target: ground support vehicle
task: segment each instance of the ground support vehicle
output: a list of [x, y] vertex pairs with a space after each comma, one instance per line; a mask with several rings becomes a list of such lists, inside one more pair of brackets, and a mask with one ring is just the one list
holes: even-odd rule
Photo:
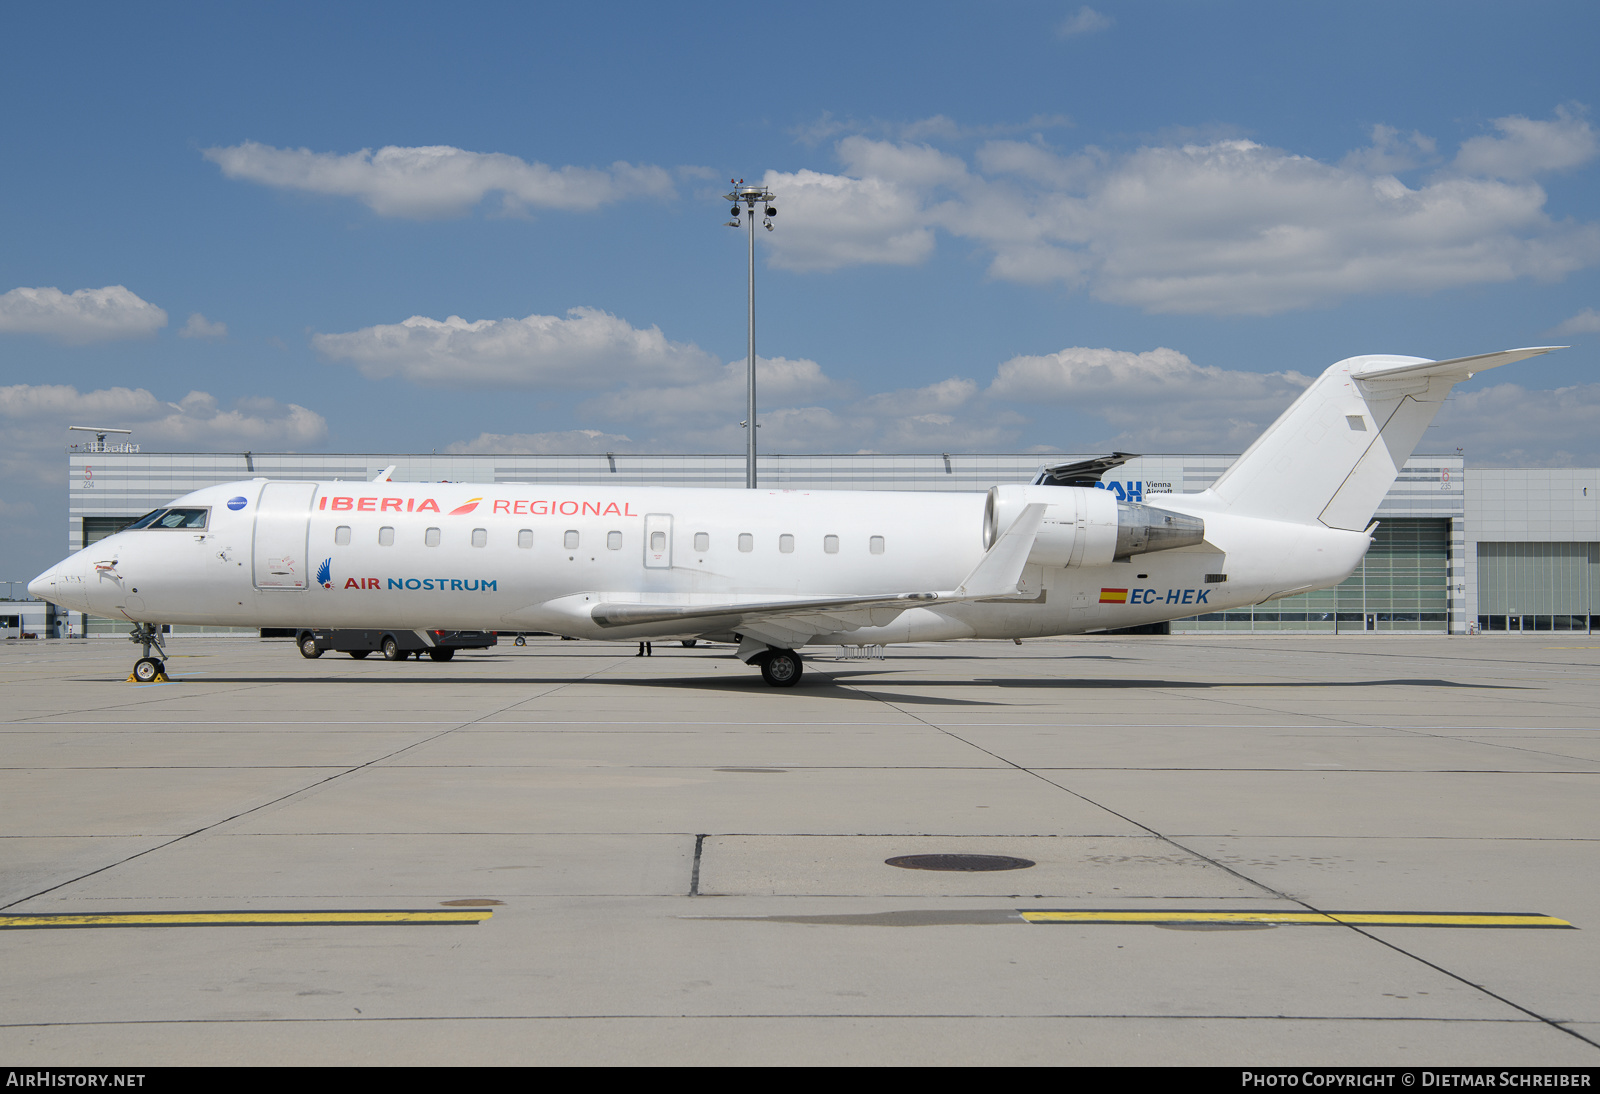
[[352, 658], [361, 659], [378, 651], [386, 660], [397, 661], [413, 656], [420, 659], [425, 655], [435, 661], [450, 661], [457, 649], [481, 649], [497, 645], [497, 633], [485, 631], [433, 630], [422, 631], [406, 630], [373, 630], [303, 628], [295, 633], [296, 643], [302, 656], [309, 659], [319, 657], [327, 650], [349, 653]]

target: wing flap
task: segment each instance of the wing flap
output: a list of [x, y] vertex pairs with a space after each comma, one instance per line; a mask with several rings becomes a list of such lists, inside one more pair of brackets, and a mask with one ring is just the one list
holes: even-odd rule
[[870, 608], [890, 609], [894, 615], [908, 608], [941, 599], [940, 594], [932, 592], [908, 593], [711, 604], [667, 605], [604, 602], [595, 606], [590, 614], [596, 623], [606, 627], [617, 627], [672, 622], [721, 624], [755, 618], [799, 617], [812, 615], [829, 618]]

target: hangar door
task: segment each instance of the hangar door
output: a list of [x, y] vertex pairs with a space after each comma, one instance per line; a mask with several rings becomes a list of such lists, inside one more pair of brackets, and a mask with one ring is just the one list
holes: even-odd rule
[[258, 589], [304, 589], [308, 587], [310, 570], [307, 554], [310, 508], [316, 488], [314, 483], [270, 482], [263, 487], [256, 513], [253, 553], [254, 583]]

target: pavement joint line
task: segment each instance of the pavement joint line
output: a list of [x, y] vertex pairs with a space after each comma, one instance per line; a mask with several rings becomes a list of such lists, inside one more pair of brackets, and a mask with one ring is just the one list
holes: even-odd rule
[[[1253, 724], [1233, 722], [1092, 723], [1084, 722], [995, 722], [950, 723], [957, 728], [1196, 729], [1295, 730], [1294, 736], [1323, 737], [1331, 734], [1312, 732], [1320, 729], [1337, 730], [1346, 728], [1408, 734], [1422, 733], [1454, 740], [1453, 733], [1468, 735], [1499, 731], [1533, 734], [1544, 732], [1600, 734], [1600, 726], [1550, 726], [1533, 729], [1517, 726], [1411, 726], [1371, 725], [1325, 716], [1338, 724], [1323, 726], [1299, 724]], [[882, 726], [910, 728], [942, 724], [919, 719], [913, 722], [895, 721], [823, 721], [814, 719], [790, 721], [712, 720], [670, 721], [627, 719], [601, 720], [555, 719], [474, 723], [480, 729], [497, 726], [562, 725], [781, 726], [825, 727]], [[81, 725], [122, 730], [148, 725], [175, 731], [184, 726], [200, 728], [221, 725], [300, 725], [305, 723], [284, 719], [209, 719], [191, 722], [159, 721], [63, 721], [52, 719], [0, 721], [0, 725], [53, 727], [65, 725]], [[318, 732], [326, 725], [425, 725], [456, 724], [457, 719], [405, 719], [322, 720], [305, 732]]]
[[0, 1023], [0, 1029], [33, 1029], [130, 1026], [250, 1025], [421, 1022], [662, 1020], [666, 1021], [795, 1020], [839, 1020], [853, 1022], [863, 1020], [1033, 1020], [1110, 1019], [1166, 1021], [1249, 1021], [1417, 1023], [1483, 1025], [1541, 1025], [1533, 1019], [1472, 1017], [1346, 1014], [1224, 1013], [1186, 1014], [1162, 1012], [921, 1012], [899, 1011], [768, 1012], [722, 1012], [684, 1013], [680, 1010], [668, 1012], [600, 1012], [566, 1015], [533, 1013], [519, 1014], [439, 1015], [429, 1013], [351, 1017], [237, 1017], [118, 1019]]
[[[1230, 875], [1286, 901], [1299, 905], [1312, 913], [1322, 912], [1306, 901], [1278, 890], [1210, 856], [1186, 846], [1175, 839], [1093, 800], [1059, 783], [929, 722], [932, 727], [1033, 775], [1065, 792], [1132, 824], [1184, 852], [1211, 864]], [[1486, 995], [1549, 1026], [1599, 1049], [1600, 1043], [1556, 1021], [1519, 1004], [1462, 975], [1445, 968], [1372, 933], [1370, 929], [1355, 923], [1340, 923], [1343, 928], [1361, 935]], [[923, 720], [914, 712], [901, 709], [888, 700], [880, 697], [880, 701], [903, 714]]]
[[[347, 768], [269, 801], [251, 807], [172, 838], [118, 860], [57, 883], [37, 892], [21, 896], [0, 905], [0, 911], [115, 868], [250, 814], [288, 800], [350, 774], [372, 767], [391, 757], [439, 738], [483, 718], [511, 708], [507, 706], [410, 743], [382, 756]], [[577, 681], [569, 681], [556, 685], [540, 695], [518, 699], [512, 706], [551, 694]], [[579, 679], [586, 680], [604, 670], [597, 671]]]

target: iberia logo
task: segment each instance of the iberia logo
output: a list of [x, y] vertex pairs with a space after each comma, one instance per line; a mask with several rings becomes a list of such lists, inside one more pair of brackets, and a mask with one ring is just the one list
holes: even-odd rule
[[473, 512], [482, 498], [478, 497], [469, 500], [468, 502], [450, 511], [449, 515], [464, 515]]
[[331, 577], [331, 557], [324, 560], [317, 572], [316, 577], [318, 582], [326, 589], [331, 589], [333, 585]]
[[1128, 596], [1128, 588], [1101, 588], [1099, 603], [1111, 603], [1126, 604]]

